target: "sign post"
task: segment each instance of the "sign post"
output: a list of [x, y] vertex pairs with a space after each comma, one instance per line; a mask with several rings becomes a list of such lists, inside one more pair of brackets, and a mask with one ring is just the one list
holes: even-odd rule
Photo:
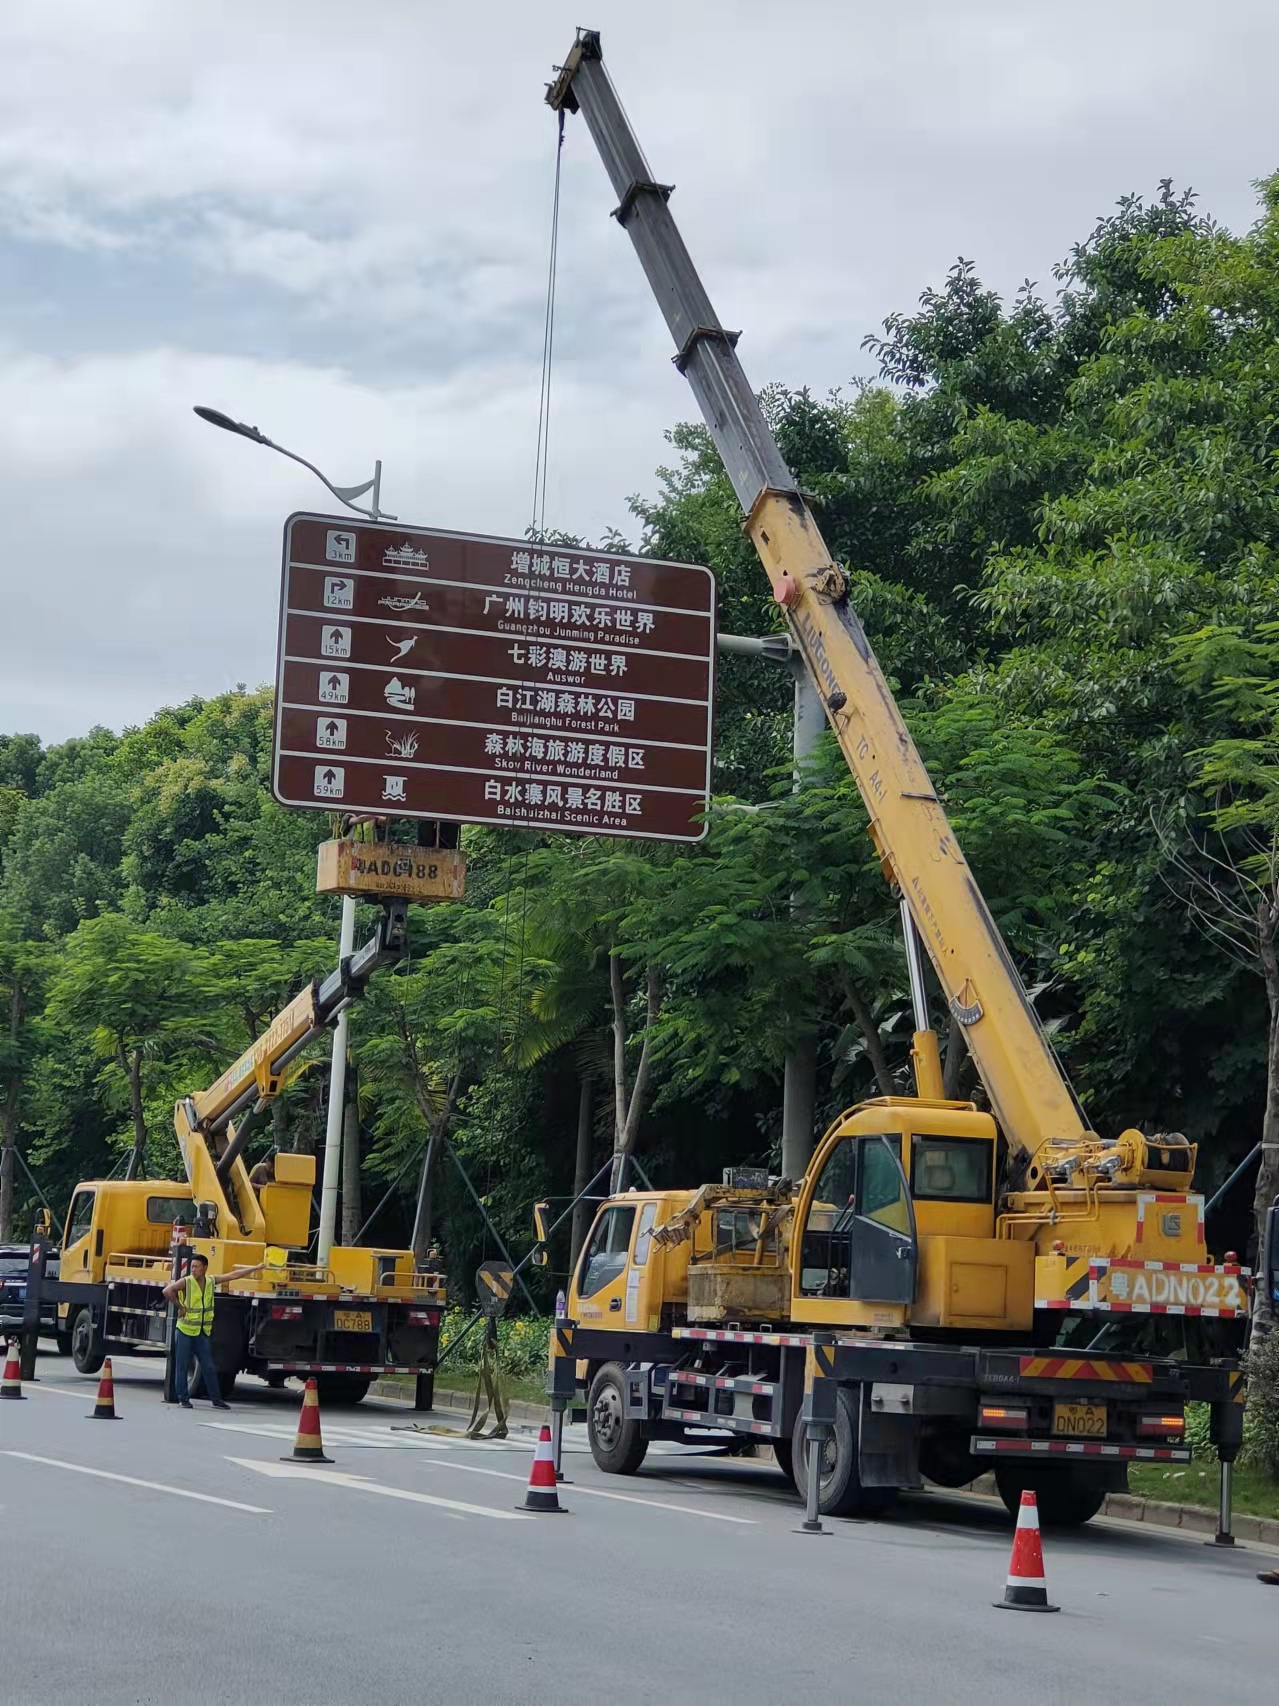
[[384, 817], [437, 818], [507, 827], [648, 839], [699, 841], [709, 794], [715, 642], [715, 580], [706, 568], [609, 553], [299, 514], [285, 526], [272, 788], [280, 804]]

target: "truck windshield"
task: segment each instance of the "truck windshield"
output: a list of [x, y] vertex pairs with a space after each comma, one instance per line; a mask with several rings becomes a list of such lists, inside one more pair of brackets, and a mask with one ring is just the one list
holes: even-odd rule
[[605, 1211], [598, 1222], [582, 1261], [579, 1295], [584, 1298], [589, 1297], [620, 1276], [625, 1268], [635, 1216], [634, 1206], [614, 1206]]
[[78, 1194], [75, 1198], [70, 1209], [65, 1242], [70, 1245], [87, 1235], [91, 1228], [94, 1203], [94, 1192], [86, 1191]]

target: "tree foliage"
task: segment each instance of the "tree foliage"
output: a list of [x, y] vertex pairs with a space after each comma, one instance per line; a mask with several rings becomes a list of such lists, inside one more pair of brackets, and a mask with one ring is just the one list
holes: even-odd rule
[[[1262, 951], [1236, 953], [1221, 929], [1229, 896], [1274, 894], [1266, 853], [1279, 820], [1279, 362], [1279, 180], [1265, 181], [1255, 230], [1225, 233], [1166, 184], [1150, 202], [1129, 196], [1065, 259], [1048, 293], [1028, 284], [1006, 305], [966, 260], [872, 341], [883, 381], [829, 397], [770, 387], [763, 407], [822, 527], [1013, 955], [1099, 1130], [1180, 1128], [1201, 1145], [1204, 1182], [1219, 1181], [1260, 1136], [1275, 1093], [1275, 1031]], [[414, 916], [409, 963], [377, 979], [352, 1024], [371, 1237], [404, 1242], [428, 1134], [445, 1134], [504, 1241], [524, 1244], [531, 1199], [570, 1193], [583, 1084], [594, 1091], [593, 1165], [628, 1149], [651, 1177], [674, 1183], [713, 1178], [727, 1162], [778, 1162], [782, 1062], [798, 1038], [817, 1038], [819, 1119], [906, 1082], [912, 1024], [892, 898], [883, 885], [855, 787], [829, 744], [795, 786], [790, 755], [790, 682], [783, 671], [733, 656], [719, 668], [714, 799], [705, 840], [683, 848], [468, 830], [469, 899]], [[30, 735], [0, 736], [0, 995], [22, 986], [18, 1024], [0, 1044], [0, 1096], [17, 1085], [12, 1141], [56, 1197], [145, 1138], [158, 1157], [172, 1096], [207, 1081], [298, 983], [331, 963], [337, 908], [311, 887], [319, 816], [281, 811], [267, 793], [270, 708], [265, 693], [236, 693], [160, 711], [142, 728], [44, 747]], [[715, 569], [722, 630], [759, 634], [780, 621], [705, 428], [678, 425], [651, 495], [632, 502], [640, 549]], [[496, 1253], [458, 1168], [445, 1155], [436, 1174], [436, 1224], [459, 1291], [474, 1260]], [[322, 1127], [323, 1072], [313, 1071], [287, 1092], [273, 1140], [309, 1147]], [[947, 1051], [949, 1083], [975, 1090], [956, 1037]], [[14, 1217], [30, 1216], [30, 1192], [16, 1179]]]

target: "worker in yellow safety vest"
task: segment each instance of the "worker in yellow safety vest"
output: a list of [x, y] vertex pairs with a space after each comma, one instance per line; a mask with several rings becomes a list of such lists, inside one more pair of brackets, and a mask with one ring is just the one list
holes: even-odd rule
[[192, 1358], [198, 1364], [206, 1391], [216, 1409], [230, 1408], [222, 1397], [211, 1347], [215, 1313], [216, 1287], [258, 1272], [266, 1265], [262, 1262], [234, 1269], [216, 1279], [208, 1276], [208, 1260], [204, 1254], [193, 1253], [189, 1273], [165, 1286], [163, 1292], [165, 1299], [176, 1304], [178, 1313], [175, 1342], [176, 1364], [176, 1387], [182, 1407], [192, 1408], [189, 1391]]

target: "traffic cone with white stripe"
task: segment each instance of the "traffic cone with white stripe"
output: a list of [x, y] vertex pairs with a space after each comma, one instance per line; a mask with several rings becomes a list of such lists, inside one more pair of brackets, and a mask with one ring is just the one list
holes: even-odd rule
[[568, 1514], [558, 1500], [550, 1425], [543, 1424], [539, 1434], [524, 1503], [516, 1508], [523, 1511], [547, 1514]]
[[313, 1377], [306, 1381], [301, 1410], [292, 1454], [280, 1461], [316, 1464], [329, 1464], [334, 1461], [325, 1455], [322, 1440], [317, 1383]]
[[3, 1378], [0, 1382], [0, 1399], [11, 1400], [25, 1400], [26, 1395], [21, 1391], [20, 1359], [14, 1340], [9, 1340], [3, 1374]]
[[1048, 1603], [1036, 1495], [1031, 1489], [1022, 1492], [1009, 1568], [1003, 1601], [995, 1602], [997, 1608], [1039, 1612], [1057, 1612], [1061, 1607]]
[[112, 1366], [110, 1358], [106, 1358], [103, 1364], [94, 1410], [88, 1419], [120, 1419], [115, 1412]]

